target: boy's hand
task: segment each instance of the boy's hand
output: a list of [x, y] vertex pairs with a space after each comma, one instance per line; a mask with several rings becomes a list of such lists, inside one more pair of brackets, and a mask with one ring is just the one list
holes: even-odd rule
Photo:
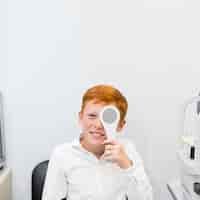
[[119, 141], [112, 139], [108, 139], [103, 142], [104, 146], [105, 144], [105, 149], [104, 153], [101, 158], [102, 159], [111, 161], [116, 163], [120, 166], [119, 167], [124, 169], [129, 168], [133, 164], [131, 160], [128, 157], [128, 156], [125, 151], [124, 147]]

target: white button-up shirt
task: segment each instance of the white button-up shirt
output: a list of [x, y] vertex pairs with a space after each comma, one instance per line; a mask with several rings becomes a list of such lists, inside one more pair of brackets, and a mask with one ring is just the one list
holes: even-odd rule
[[124, 146], [127, 154], [133, 162], [133, 166], [127, 169], [122, 169], [115, 163], [97, 159], [95, 155], [82, 147], [78, 139], [70, 143], [67, 143], [57, 146], [53, 152], [48, 167], [42, 198], [42, 200], [60, 200], [64, 198], [68, 200], [125, 200], [127, 195], [128, 200], [153, 200], [152, 188], [144, 170], [143, 163], [132, 142], [124, 138], [120, 140]]

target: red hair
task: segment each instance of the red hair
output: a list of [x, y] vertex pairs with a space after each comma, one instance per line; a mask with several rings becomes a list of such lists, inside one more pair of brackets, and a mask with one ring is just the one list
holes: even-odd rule
[[82, 98], [81, 112], [83, 112], [85, 106], [88, 101], [94, 101], [94, 103], [113, 104], [119, 109], [120, 113], [120, 121], [122, 122], [125, 118], [127, 112], [128, 106], [127, 100], [126, 99], [119, 90], [109, 85], [96, 85], [86, 91]]

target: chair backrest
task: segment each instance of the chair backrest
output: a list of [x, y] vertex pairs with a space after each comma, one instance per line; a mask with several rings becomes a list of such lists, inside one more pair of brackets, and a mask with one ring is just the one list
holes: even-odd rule
[[49, 161], [47, 160], [45, 161], [44, 161], [36, 165], [37, 166], [33, 169], [32, 174], [32, 200], [41, 200], [42, 198], [42, 193], [45, 180], [47, 170]]
[[[36, 165], [37, 166], [33, 169], [32, 174], [32, 200], [42, 200], [42, 194], [45, 181], [47, 171], [49, 160], [45, 160], [47, 161], [44, 161]], [[126, 195], [126, 200], [128, 200], [128, 198]], [[65, 200], [67, 199], [62, 199]]]

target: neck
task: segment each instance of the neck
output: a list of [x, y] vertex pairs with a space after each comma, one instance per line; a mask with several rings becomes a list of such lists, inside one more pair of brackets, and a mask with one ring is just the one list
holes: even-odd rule
[[81, 140], [80, 138], [80, 143], [83, 148], [90, 152], [94, 154], [98, 159], [103, 155], [105, 148], [104, 146], [97, 146], [89, 144], [82, 138]]

